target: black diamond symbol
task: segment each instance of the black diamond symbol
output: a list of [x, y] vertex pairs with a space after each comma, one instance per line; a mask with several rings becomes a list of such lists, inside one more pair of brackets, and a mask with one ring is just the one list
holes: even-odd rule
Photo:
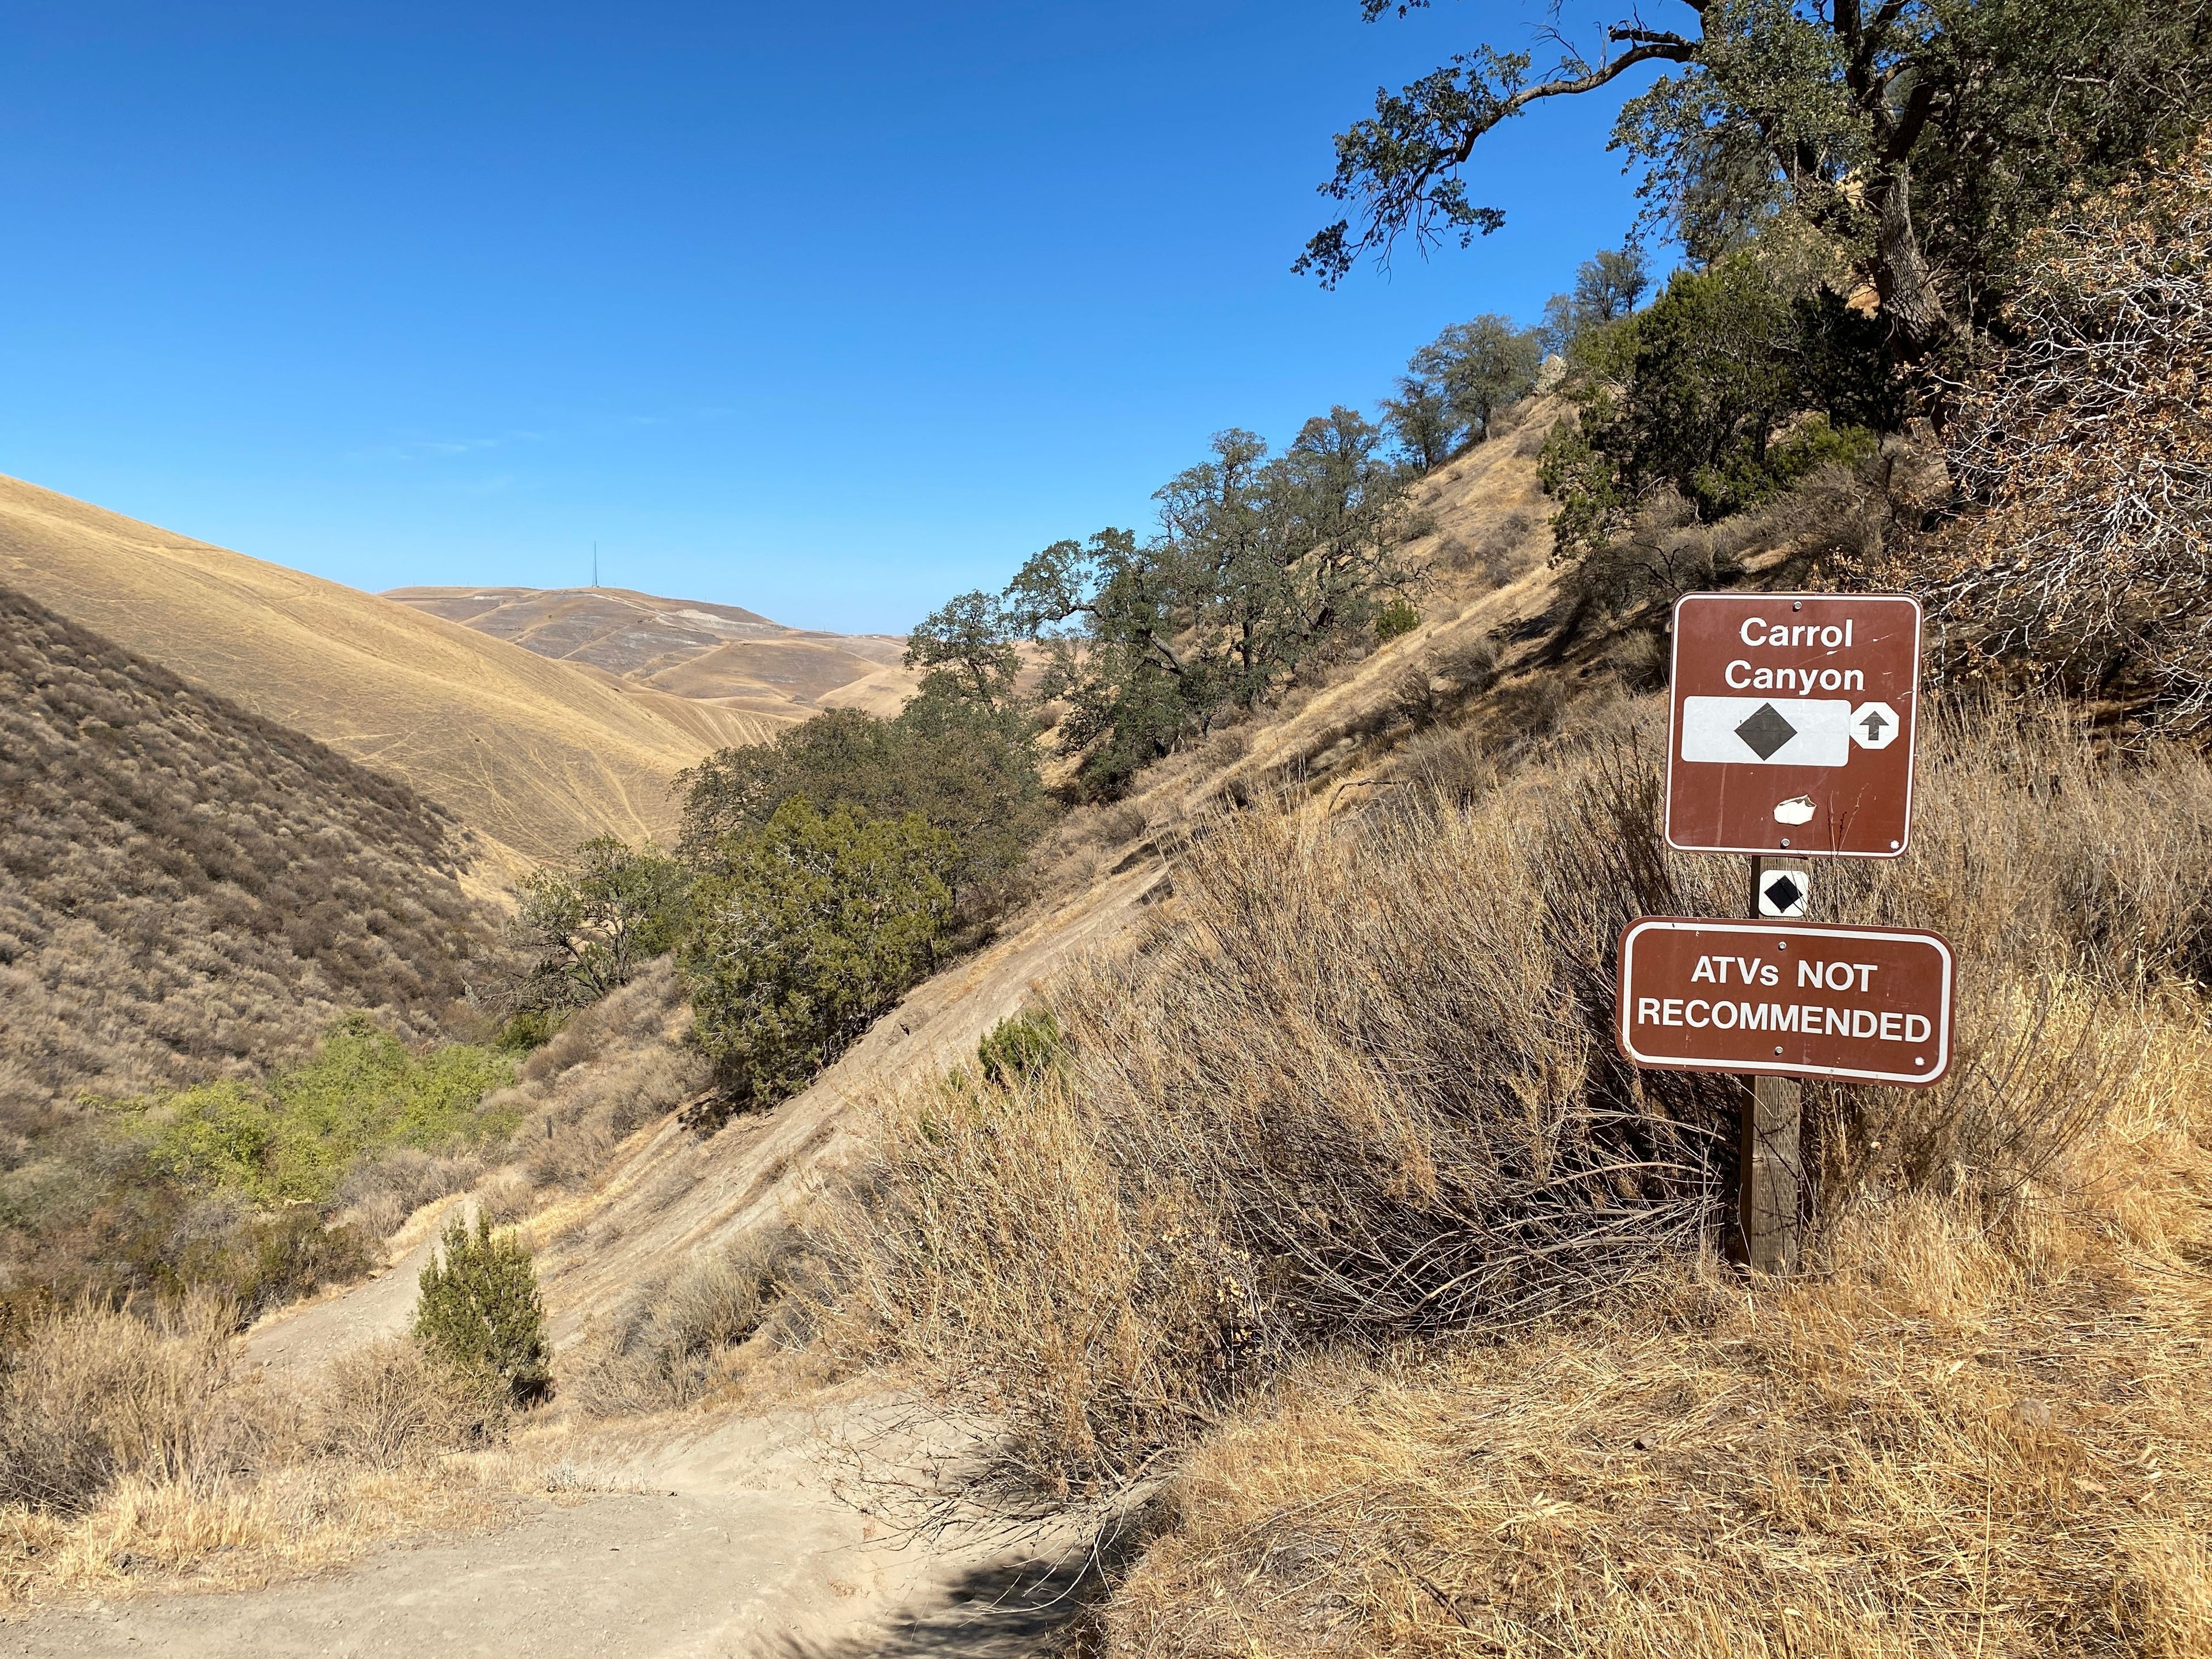
[[1770, 883], [1765, 890], [1765, 896], [1778, 913], [1787, 913], [1798, 904], [1804, 894], [1796, 881], [1788, 875], [1781, 875]]
[[1735, 734], [1762, 760], [1769, 759], [1797, 734], [1797, 730], [1770, 703], [1762, 703], [1759, 708], [1735, 728]]

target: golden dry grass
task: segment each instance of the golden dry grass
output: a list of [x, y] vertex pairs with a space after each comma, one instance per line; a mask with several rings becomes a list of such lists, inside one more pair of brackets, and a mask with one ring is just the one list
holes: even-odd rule
[[1610, 1042], [1613, 940], [1634, 913], [1740, 914], [1741, 862], [1672, 856], [1657, 842], [1650, 707], [1630, 705], [1465, 806], [1430, 803], [1345, 821], [1251, 812], [1201, 833], [1177, 871], [1176, 899], [1132, 951], [1046, 988], [1072, 1050], [1056, 1069], [1007, 1087], [963, 1076], [884, 1107], [875, 1158], [809, 1226], [829, 1267], [817, 1311], [826, 1346], [852, 1363], [892, 1364], [940, 1404], [1000, 1424], [999, 1461], [969, 1492], [1016, 1504], [1132, 1493], [1167, 1474], [1166, 1525], [1104, 1611], [1112, 1650], [1136, 1654], [1518, 1653], [2201, 1652], [2211, 1586], [2191, 1531], [2212, 1489], [2203, 1390], [2212, 1085], [2202, 981], [2212, 942], [2212, 768], [2181, 752], [2124, 766], [2081, 741], [2057, 710], [1980, 709], [1927, 733], [1915, 853], [1898, 864], [1823, 872], [1822, 915], [1939, 927], [1966, 963], [1958, 1067], [1936, 1091], [1809, 1091], [1819, 1202], [1811, 1274], [1791, 1285], [1749, 1285], [1700, 1249], [1728, 1205], [1735, 1082], [1630, 1073]]
[[587, 667], [555, 661], [373, 595], [171, 533], [19, 481], [0, 479], [0, 581], [258, 714], [316, 738], [351, 759], [398, 777], [496, 843], [489, 851], [512, 867], [562, 854], [592, 834], [667, 837], [676, 817], [667, 786], [676, 772], [722, 744], [757, 740], [773, 728], [761, 720], [628, 684]]
[[1826, 1228], [1814, 1270], [1796, 1284], [1756, 1286], [1705, 1263], [1594, 1317], [1508, 1340], [1382, 1366], [1319, 1363], [1204, 1446], [1175, 1483], [1175, 1522], [1114, 1599], [1109, 1651], [1153, 1656], [1382, 1653], [1527, 1656], [2198, 1654], [2212, 1653], [2212, 1286], [2199, 1265], [2212, 1256], [2212, 1050], [2202, 1030], [2162, 1023], [2116, 1111], [2034, 1190], [1990, 1206], [1976, 1193], [1863, 1192]]
[[0, 1612], [88, 1590], [112, 1596], [155, 1585], [236, 1589], [340, 1563], [398, 1535], [485, 1524], [503, 1512], [513, 1474], [495, 1447], [505, 1429], [504, 1407], [481, 1386], [442, 1370], [410, 1343], [392, 1340], [342, 1358], [307, 1389], [236, 1368], [230, 1310], [205, 1298], [143, 1316], [90, 1305], [47, 1316], [12, 1334], [0, 1370]]

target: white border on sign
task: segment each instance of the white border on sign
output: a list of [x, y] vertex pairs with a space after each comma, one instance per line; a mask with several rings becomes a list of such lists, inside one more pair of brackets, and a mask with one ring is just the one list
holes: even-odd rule
[[[1642, 918], [1632, 924], [1620, 937], [1616, 1040], [1623, 1054], [1634, 1063], [1652, 1068], [1808, 1076], [1916, 1086], [1930, 1086], [1946, 1077], [1950, 1065], [1955, 960], [1947, 939], [1924, 930], [1856, 928], [1803, 922], [1710, 920], [1686, 918]], [[1639, 935], [1652, 931], [1764, 934], [1789, 933], [1844, 939], [1906, 940], [1930, 945], [1941, 954], [1944, 968], [1938, 1030], [1937, 1065], [1930, 1071], [1911, 1074], [1772, 1061], [1714, 1061], [1647, 1056], [1632, 1042], [1628, 994], [1633, 946]]]
[[[1668, 684], [1669, 710], [1665, 801], [1662, 835], [1667, 845], [1677, 851], [1742, 854], [1764, 857], [1796, 856], [1881, 859], [1901, 857], [1909, 849], [1912, 826], [1913, 794], [1917, 774], [1917, 727], [1920, 698], [1920, 668], [1923, 642], [1923, 613], [1917, 598], [1909, 593], [1841, 594], [1830, 592], [1787, 592], [1756, 595], [1708, 592], [1681, 595], [1673, 609]], [[1818, 599], [1905, 603], [1911, 607], [1913, 620], [1913, 678], [1909, 727], [1905, 735], [1908, 756], [1905, 829], [1899, 848], [1892, 851], [1848, 852], [1824, 848], [1696, 845], [1676, 841], [1672, 830], [1674, 771], [1680, 744], [1679, 678], [1682, 607], [1696, 600], [1735, 600], [1755, 597], [1759, 599]]]

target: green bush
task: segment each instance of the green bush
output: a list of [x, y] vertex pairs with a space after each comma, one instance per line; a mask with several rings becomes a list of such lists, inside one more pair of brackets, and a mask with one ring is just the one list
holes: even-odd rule
[[543, 1399], [550, 1388], [550, 1349], [545, 1334], [543, 1306], [528, 1247], [513, 1233], [495, 1237], [489, 1216], [479, 1211], [473, 1232], [464, 1218], [456, 1217], [442, 1231], [440, 1251], [422, 1268], [413, 1332], [429, 1351], [463, 1373], [500, 1382], [517, 1405]]
[[958, 855], [954, 839], [916, 814], [873, 820], [842, 805], [825, 814], [800, 795], [785, 802], [758, 833], [725, 839], [716, 870], [698, 884], [694, 925], [678, 957], [693, 1003], [695, 1041], [714, 1064], [732, 1106], [771, 1105], [801, 1089], [936, 964], [953, 908], [946, 872]]
[[986, 1079], [1001, 1086], [1040, 1076], [1059, 1061], [1064, 1052], [1064, 1040], [1056, 1020], [1048, 1010], [1033, 1009], [1000, 1021], [978, 1043], [978, 1059]]
[[1885, 342], [1875, 323], [1854, 312], [1814, 274], [1793, 269], [1785, 252], [1766, 258], [1756, 247], [1698, 270], [1679, 270], [1651, 306], [1579, 337], [1571, 354], [1583, 407], [1578, 419], [1559, 423], [1539, 462], [1543, 487], [1561, 504], [1552, 527], [1563, 552], [1602, 545], [1653, 486], [1672, 486], [1709, 522], [1761, 502], [1827, 461], [1853, 462], [1873, 453], [1875, 434], [1899, 418]]
[[1375, 629], [1377, 643], [1384, 643], [1413, 631], [1420, 623], [1420, 613], [1412, 603], [1401, 597], [1395, 597], [1386, 603], [1376, 615]]
[[896, 819], [914, 812], [952, 840], [955, 855], [943, 872], [969, 921], [984, 921], [1003, 904], [1007, 880], [1051, 820], [1054, 809], [1040, 782], [1033, 727], [1025, 712], [950, 694], [950, 670], [932, 668], [933, 685], [890, 720], [855, 709], [833, 709], [783, 732], [773, 743], [722, 750], [680, 776], [685, 791], [680, 853], [696, 869], [712, 869], [728, 838], [762, 832], [787, 801], [802, 795], [823, 811], [845, 806], [872, 819]]
[[335, 1022], [312, 1059], [258, 1085], [226, 1079], [123, 1108], [127, 1123], [157, 1168], [190, 1191], [236, 1194], [262, 1205], [328, 1201], [351, 1161], [365, 1152], [400, 1145], [432, 1151], [502, 1139], [518, 1119], [514, 1112], [481, 1109], [484, 1095], [513, 1082], [512, 1058], [471, 1045], [447, 1044], [417, 1056], [362, 1015]]

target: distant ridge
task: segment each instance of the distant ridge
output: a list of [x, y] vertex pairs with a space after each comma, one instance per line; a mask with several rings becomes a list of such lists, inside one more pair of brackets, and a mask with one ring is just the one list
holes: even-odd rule
[[21, 481], [0, 477], [0, 582], [188, 680], [401, 780], [485, 836], [492, 861], [510, 874], [594, 834], [667, 836], [675, 821], [670, 787], [675, 773], [720, 745], [764, 739], [780, 722], [776, 715], [668, 694], [583, 662], [559, 661], [404, 605], [164, 531]]
[[653, 690], [776, 720], [799, 719], [831, 707], [858, 707], [879, 714], [894, 713], [915, 688], [916, 678], [902, 667], [905, 641], [891, 635], [847, 635], [792, 629], [742, 607], [653, 595], [622, 588], [414, 587], [392, 589], [383, 596], [556, 659], [586, 664]]

